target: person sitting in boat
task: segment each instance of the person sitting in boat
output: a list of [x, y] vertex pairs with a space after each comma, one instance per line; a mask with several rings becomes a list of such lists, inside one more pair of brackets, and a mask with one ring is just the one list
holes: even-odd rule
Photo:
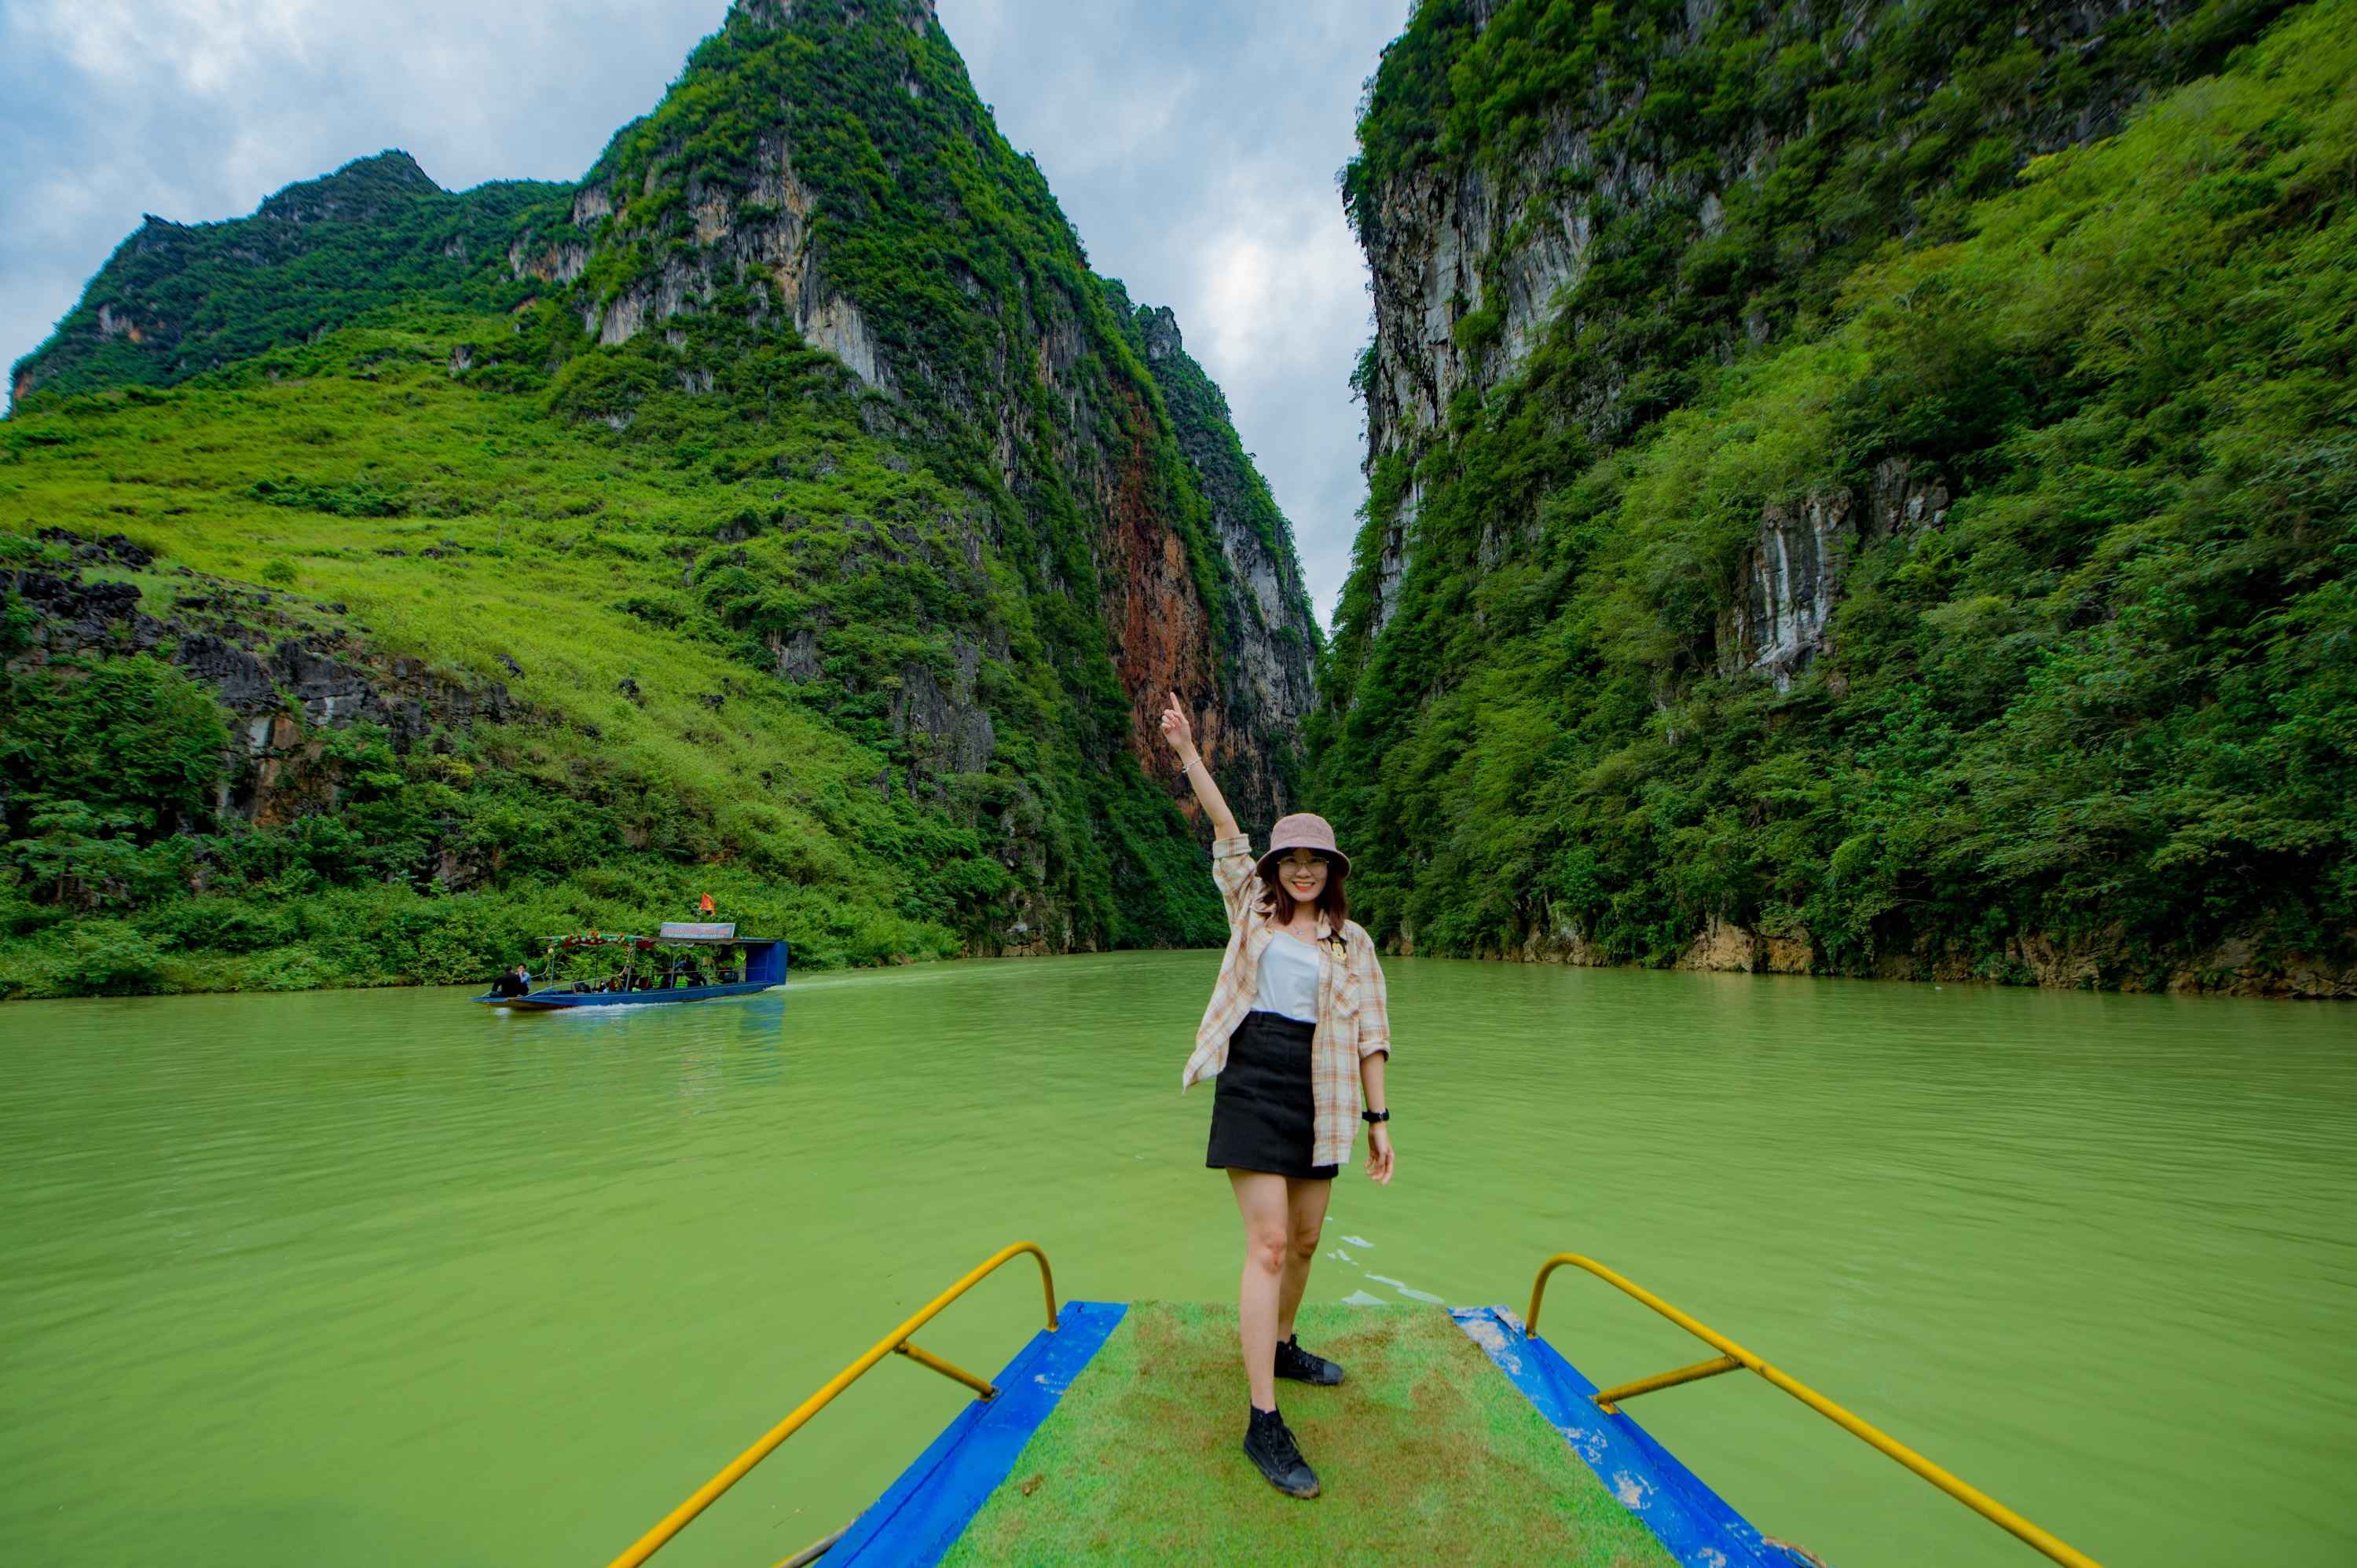
[[521, 963], [511, 971], [504, 972], [491, 983], [490, 994], [503, 998], [517, 998], [530, 994], [531, 985], [528, 967]]
[[1320, 1486], [1277, 1409], [1273, 1384], [1279, 1377], [1328, 1387], [1343, 1381], [1343, 1368], [1298, 1347], [1293, 1323], [1317, 1252], [1333, 1177], [1350, 1157], [1359, 1121], [1370, 1122], [1369, 1176], [1387, 1185], [1395, 1168], [1384, 1092], [1390, 1043], [1385, 983], [1371, 937], [1348, 917], [1344, 888], [1351, 864], [1323, 817], [1297, 813], [1275, 822], [1267, 852], [1256, 859], [1193, 743], [1190, 722], [1174, 692], [1159, 721], [1213, 830], [1212, 869], [1232, 924], [1225, 957], [1182, 1077], [1182, 1090], [1211, 1077], [1217, 1079], [1206, 1165], [1226, 1170], [1244, 1227], [1246, 1245], [1240, 1291], [1240, 1333], [1250, 1404], [1243, 1450], [1272, 1485], [1293, 1498], [1315, 1497]]

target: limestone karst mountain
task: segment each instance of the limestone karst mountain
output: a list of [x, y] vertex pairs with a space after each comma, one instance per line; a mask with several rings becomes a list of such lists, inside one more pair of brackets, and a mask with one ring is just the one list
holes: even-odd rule
[[[623, 128], [582, 182], [443, 191], [404, 154], [387, 153], [277, 194], [249, 219], [185, 226], [152, 217], [113, 257], [50, 341], [15, 368], [0, 511], [10, 586], [7, 789], [15, 990], [63, 990], [452, 977], [511, 958], [544, 926], [643, 922], [715, 882], [750, 923], [780, 927], [815, 959], [1205, 940], [1223, 929], [1149, 715], [1166, 690], [1183, 694], [1243, 815], [1260, 824], [1296, 804], [1316, 632], [1286, 524], [1170, 315], [1098, 276], [1036, 166], [1000, 138], [929, 4], [741, 0], [651, 114]], [[135, 737], [158, 764], [113, 779], [95, 759]]]
[[2347, 3], [2168, 0], [1827, 7], [1423, 0], [1373, 81], [1344, 196], [1372, 274], [1377, 332], [1361, 365], [1372, 498], [1321, 680], [1329, 709], [1314, 722], [1317, 793], [1363, 854], [1353, 906], [1401, 950], [2086, 985], [2357, 993], [2357, 789], [2348, 590], [2357, 500], [2348, 416], [2357, 16]]

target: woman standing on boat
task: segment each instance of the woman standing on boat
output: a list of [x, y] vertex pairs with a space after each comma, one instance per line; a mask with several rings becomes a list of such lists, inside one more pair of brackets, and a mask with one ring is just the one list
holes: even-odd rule
[[1220, 974], [1181, 1086], [1217, 1078], [1207, 1166], [1226, 1169], [1245, 1229], [1246, 1250], [1240, 1294], [1240, 1334], [1251, 1407], [1243, 1450], [1275, 1487], [1299, 1498], [1317, 1496], [1320, 1485], [1276, 1409], [1274, 1383], [1280, 1377], [1329, 1387], [1343, 1380], [1342, 1368], [1297, 1346], [1293, 1325], [1318, 1246], [1332, 1179], [1349, 1157], [1360, 1119], [1371, 1122], [1368, 1175], [1387, 1185], [1394, 1167], [1383, 1081], [1390, 1047], [1384, 982], [1370, 936], [1348, 917], [1344, 886], [1351, 866], [1324, 818], [1309, 814], [1287, 815], [1274, 826], [1269, 850], [1256, 859], [1193, 743], [1190, 722], [1173, 693], [1159, 721], [1213, 830], [1213, 874], [1227, 906], [1232, 930]]

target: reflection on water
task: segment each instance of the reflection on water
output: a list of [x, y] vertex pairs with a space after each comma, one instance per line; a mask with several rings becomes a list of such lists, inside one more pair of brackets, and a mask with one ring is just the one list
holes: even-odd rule
[[[1114, 1299], [1229, 1296], [1240, 1251], [1226, 1184], [1200, 1165], [1211, 1097], [1176, 1092], [1216, 953], [963, 964], [809, 979], [754, 1000], [548, 1016], [488, 1015], [447, 990], [14, 1004], [0, 1026], [0, 1528], [23, 1563], [571, 1564], [602, 1562], [894, 1322], [1006, 1240], [1043, 1241], [1066, 1294]], [[1571, 1248], [1609, 1262], [2112, 1564], [2345, 1563], [2357, 1557], [2357, 1013], [2342, 1007], [1413, 961], [1393, 963], [1400, 1177], [1386, 1191], [1343, 1173], [1312, 1299], [1523, 1303], [1538, 1259]], [[2020, 1564], [2027, 1551], [1755, 1380], [1727, 1378], [1649, 1397], [1637, 1412], [1761, 1525], [1844, 1564]], [[955, 1387], [897, 1361], [881, 1368], [665, 1552], [664, 1563], [759, 1568], [845, 1521], [961, 1403]], [[1702, 1352], [1592, 1281], [1565, 1273], [1550, 1287], [1549, 1336], [1602, 1380], [1695, 1360]], [[960, 1304], [928, 1342], [962, 1364], [995, 1368], [1036, 1325], [1036, 1287], [1010, 1273]]]

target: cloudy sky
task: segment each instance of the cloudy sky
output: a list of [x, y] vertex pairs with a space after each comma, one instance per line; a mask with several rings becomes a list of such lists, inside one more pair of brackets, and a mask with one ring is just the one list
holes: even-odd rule
[[[272, 190], [390, 146], [404, 147], [447, 188], [499, 177], [576, 178], [617, 126], [653, 106], [695, 40], [716, 27], [726, 0], [0, 0], [0, 363], [32, 350], [145, 211], [187, 222], [248, 214]], [[1226, 390], [1240, 430], [1292, 520], [1320, 617], [1331, 616], [1360, 502], [1360, 419], [1346, 377], [1370, 327], [1363, 271], [1340, 214], [1333, 176], [1351, 153], [1353, 109], [1383, 45], [1405, 22], [1408, 0], [939, 0], [942, 19], [1010, 141], [1037, 156], [1101, 272], [1125, 279], [1135, 299], [1175, 307], [1189, 349]]]

